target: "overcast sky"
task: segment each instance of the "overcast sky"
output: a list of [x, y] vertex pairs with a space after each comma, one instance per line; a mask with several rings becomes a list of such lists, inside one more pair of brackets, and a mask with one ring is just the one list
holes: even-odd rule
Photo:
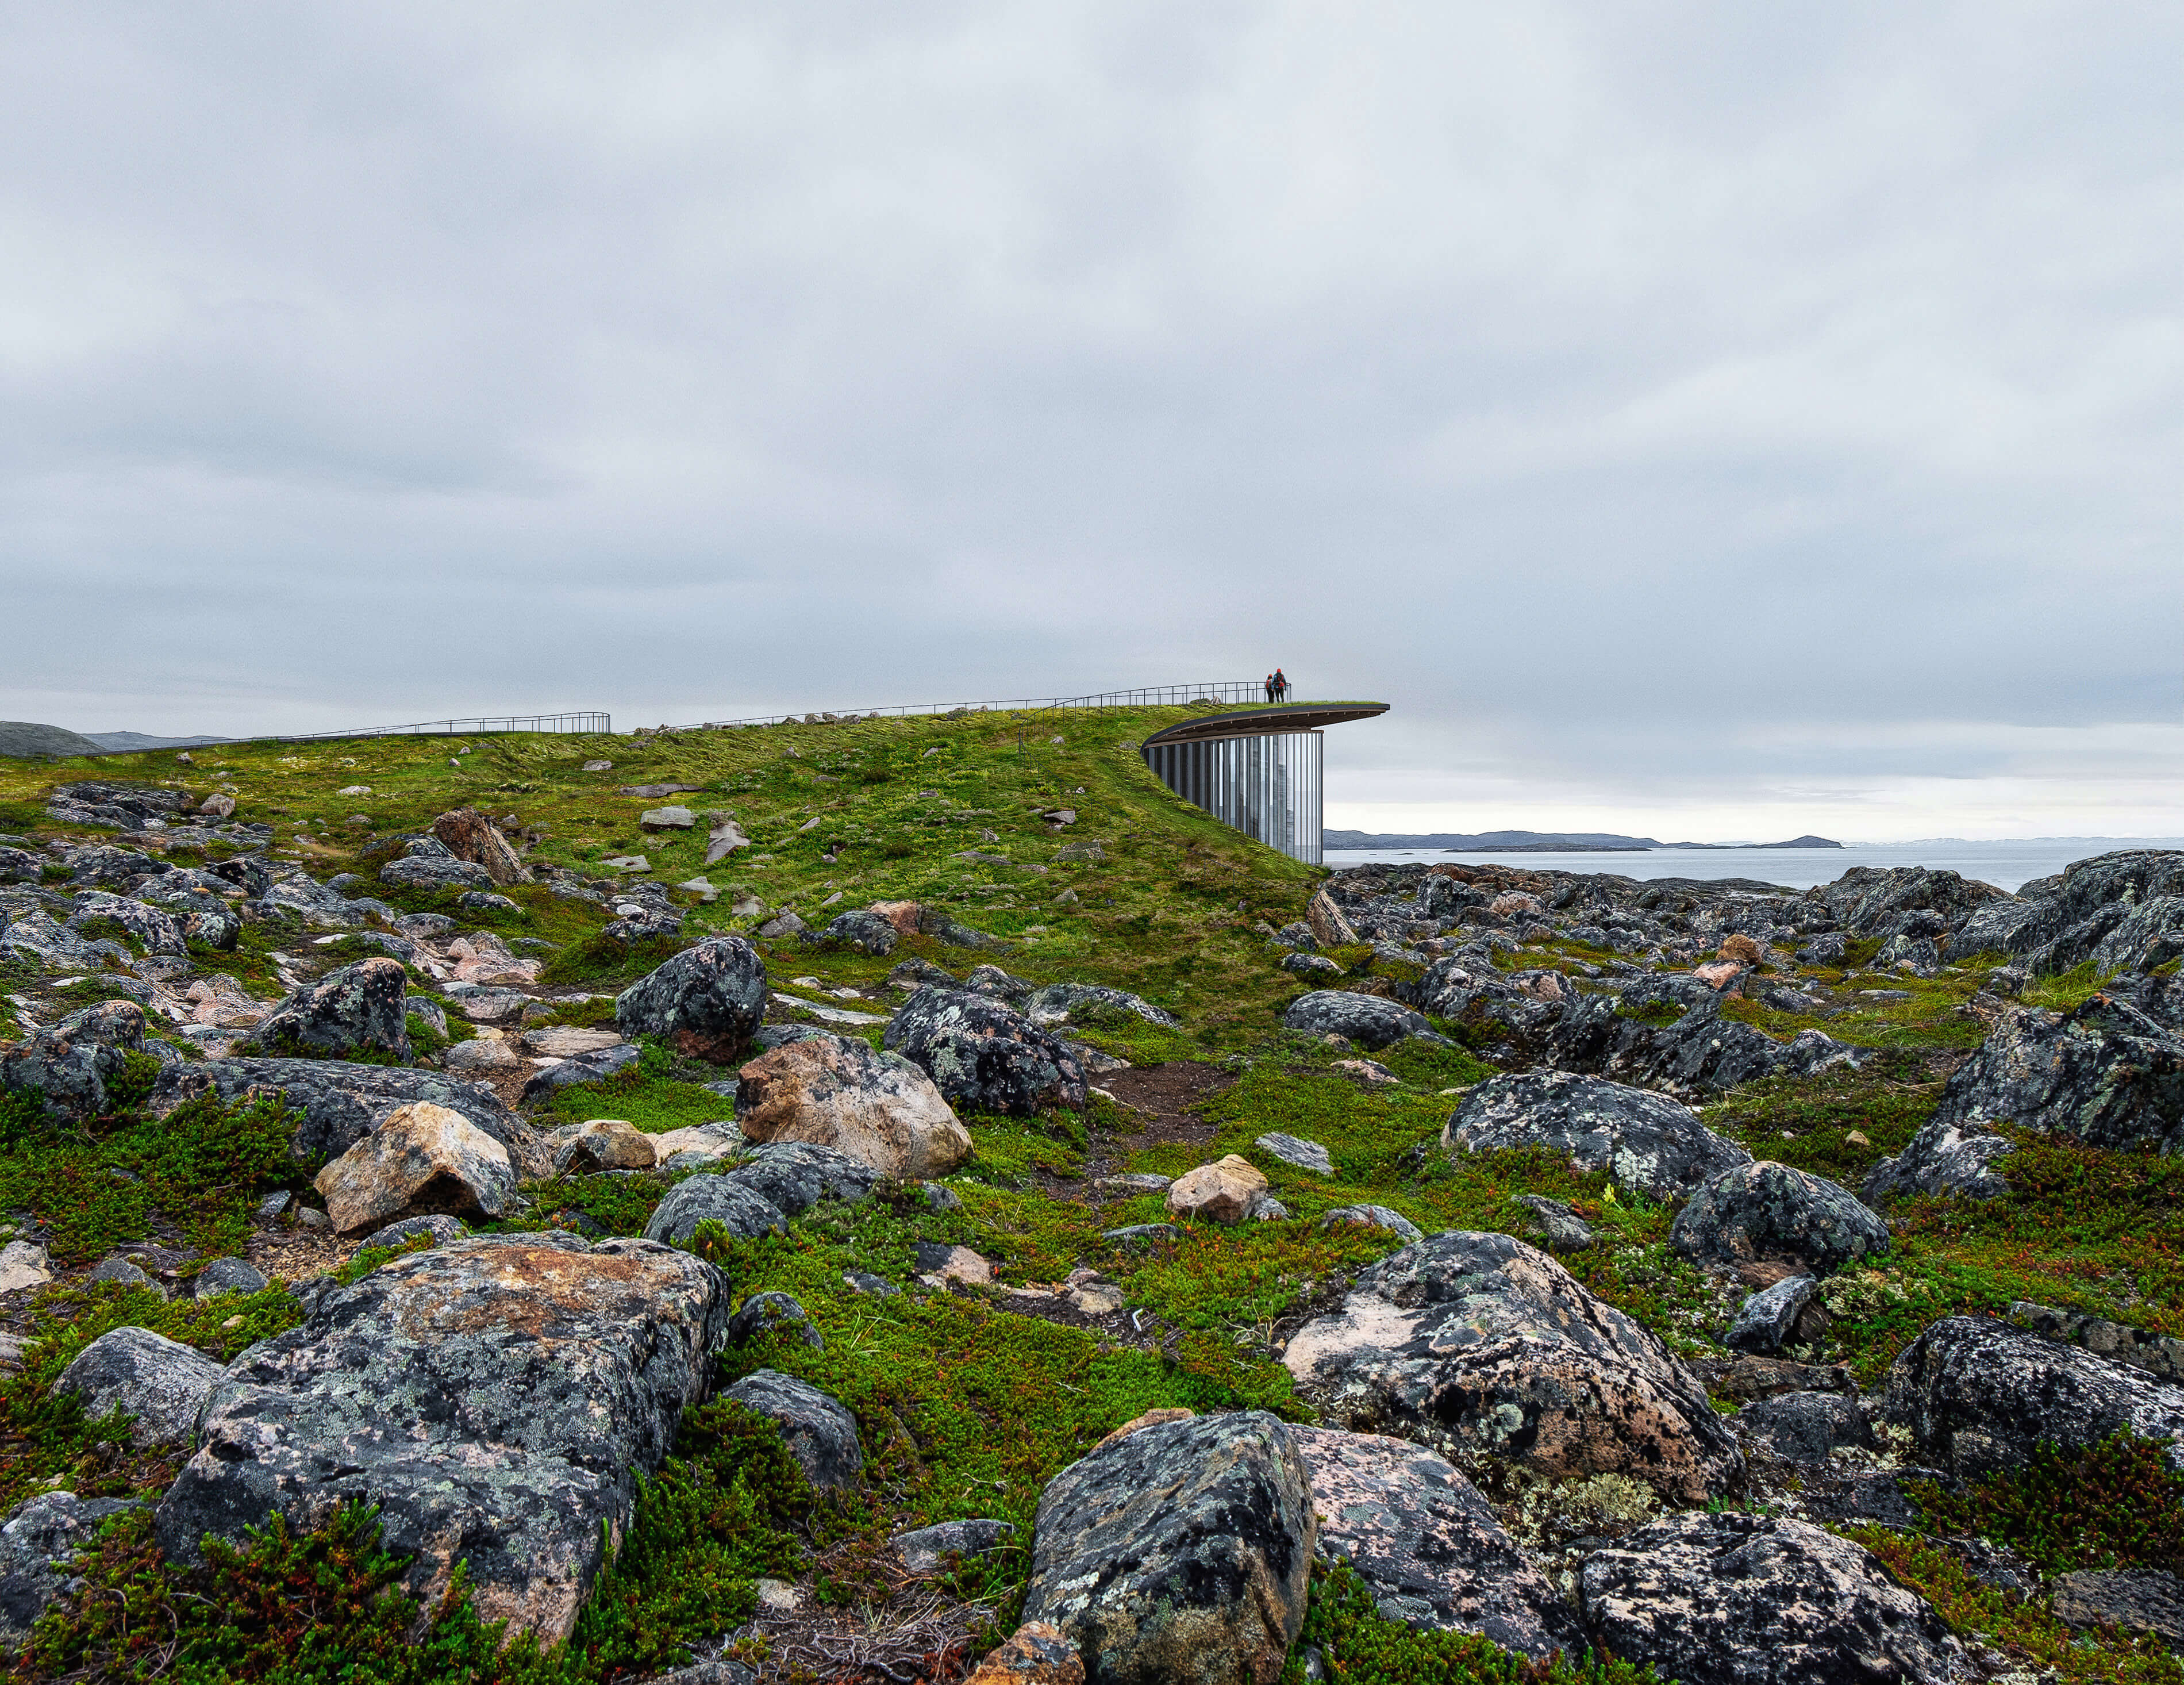
[[1379, 696], [1393, 713], [1329, 734], [1329, 823], [1395, 829], [1580, 827], [1703, 836], [2184, 834], [2184, 568], [2181, 565], [2184, 13], [2172, 4], [1340, 4], [329, 5], [6, 5], [0, 85], [0, 717], [160, 733], [329, 728], [471, 711], [596, 707], [636, 723], [1290, 672], [1301, 696]]

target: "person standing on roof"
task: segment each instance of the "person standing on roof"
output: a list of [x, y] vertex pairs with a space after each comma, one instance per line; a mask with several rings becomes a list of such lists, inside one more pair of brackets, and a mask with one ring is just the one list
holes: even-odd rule
[[1274, 699], [1274, 681], [1273, 675], [1270, 673], [1263, 678], [1262, 685], [1266, 701], [1271, 705]]
[[1278, 701], [1285, 700], [1290, 689], [1289, 682], [1279, 666], [1273, 675], [1273, 700]]

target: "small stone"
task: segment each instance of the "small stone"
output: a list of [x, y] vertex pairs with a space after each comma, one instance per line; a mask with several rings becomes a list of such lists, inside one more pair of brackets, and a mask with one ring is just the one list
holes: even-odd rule
[[1788, 1276], [1745, 1299], [1736, 1320], [1724, 1336], [1724, 1343], [1733, 1350], [1760, 1355], [1774, 1355], [1792, 1340], [1799, 1317], [1817, 1296], [1820, 1284], [1812, 1275], [1801, 1273]]
[[34, 1243], [20, 1240], [10, 1241], [0, 1249], [0, 1293], [13, 1292], [47, 1285], [53, 1279], [47, 1248]]
[[86, 1280], [92, 1283], [124, 1285], [147, 1288], [165, 1297], [165, 1290], [132, 1260], [115, 1254], [103, 1260], [88, 1273]]
[[838, 1402], [808, 1383], [772, 1370], [761, 1369], [726, 1389], [725, 1397], [774, 1420], [780, 1426], [785, 1445], [814, 1487], [852, 1486], [862, 1473], [863, 1458], [854, 1416]]
[[994, 1276], [990, 1263], [972, 1249], [965, 1247], [921, 1242], [914, 1247], [922, 1280], [935, 1287], [958, 1281], [969, 1285], [991, 1285]]
[[949, 1556], [975, 1556], [991, 1550], [1014, 1534], [1015, 1526], [1006, 1520], [973, 1518], [898, 1532], [890, 1540], [906, 1568], [916, 1574], [930, 1575], [940, 1571]]
[[1424, 1239], [1422, 1230], [1407, 1219], [1390, 1208], [1379, 1204], [1362, 1204], [1330, 1209], [1322, 1217], [1319, 1226], [1324, 1228], [1342, 1225], [1383, 1229], [1409, 1243]]
[[800, 1302], [783, 1292], [765, 1292], [749, 1297], [730, 1320], [726, 1336], [730, 1344], [742, 1345], [786, 1333], [805, 1345], [823, 1351], [827, 1343], [822, 1332], [814, 1325]]
[[1231, 1154], [1212, 1163], [1198, 1167], [1177, 1180], [1167, 1190], [1166, 1203], [1169, 1213], [1178, 1217], [1232, 1224], [1245, 1220], [1258, 1197], [1267, 1192], [1269, 1185], [1264, 1174], [1242, 1158]]
[[1329, 1151], [1324, 1146], [1280, 1132], [1272, 1132], [1257, 1137], [1253, 1144], [1262, 1151], [1287, 1164], [1323, 1178], [1333, 1177], [1334, 1169]]
[[1511, 1202], [1529, 1210], [1535, 1219], [1534, 1226], [1551, 1252], [1581, 1250], [1594, 1245], [1595, 1233], [1567, 1203], [1545, 1196], [1521, 1195], [1513, 1197]]
[[201, 1301], [232, 1294], [250, 1294], [262, 1291], [270, 1284], [265, 1275], [247, 1262], [237, 1258], [215, 1258], [201, 1269], [192, 1282], [192, 1297]]

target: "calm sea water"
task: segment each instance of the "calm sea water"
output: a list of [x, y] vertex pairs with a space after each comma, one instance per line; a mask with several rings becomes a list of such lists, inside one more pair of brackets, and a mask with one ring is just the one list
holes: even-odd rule
[[1941, 840], [1806, 850], [1752, 848], [1557, 853], [1463, 853], [1434, 850], [1327, 851], [1324, 862], [1334, 868], [1374, 862], [1496, 863], [1532, 869], [1617, 874], [1643, 879], [1677, 877], [1696, 879], [1744, 878], [1799, 890], [1832, 881], [1853, 867], [1919, 866], [1951, 870], [2013, 892], [2026, 881], [2059, 873], [2071, 862], [2122, 849], [2184, 847], [2184, 839], [2065, 839], [2000, 841]]

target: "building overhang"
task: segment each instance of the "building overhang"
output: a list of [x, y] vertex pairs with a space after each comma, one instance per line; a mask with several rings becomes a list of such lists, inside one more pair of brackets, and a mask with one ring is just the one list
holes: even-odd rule
[[1359, 701], [1273, 706], [1208, 715], [1168, 727], [1145, 738], [1145, 748], [1178, 744], [1310, 731], [1340, 723], [1377, 717], [1388, 711], [1390, 704]]

